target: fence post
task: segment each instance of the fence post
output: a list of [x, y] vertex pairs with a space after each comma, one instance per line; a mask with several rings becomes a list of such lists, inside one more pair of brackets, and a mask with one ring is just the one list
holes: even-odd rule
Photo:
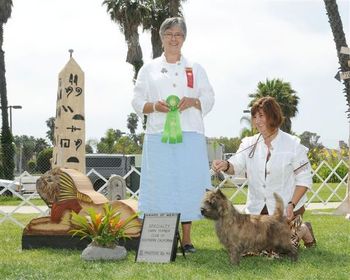
[[[335, 215], [345, 215], [350, 213], [350, 177], [349, 179], [350, 173], [350, 164], [349, 166], [348, 172], [347, 189], [347, 196], [345, 200], [337, 207], [333, 213]], [[349, 162], [350, 160], [350, 121], [349, 124], [349, 136], [348, 140], [349, 150]]]

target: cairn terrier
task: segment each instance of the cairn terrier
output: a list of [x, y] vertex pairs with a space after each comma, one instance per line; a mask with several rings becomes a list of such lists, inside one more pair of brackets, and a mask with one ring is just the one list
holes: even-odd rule
[[282, 254], [286, 254], [290, 257], [292, 261], [296, 261], [298, 256], [296, 248], [292, 245], [291, 238], [291, 231], [286, 218], [283, 215], [283, 202], [279, 194], [273, 193], [276, 200], [276, 207], [273, 215], [256, 215], [242, 214], [237, 211], [231, 203], [221, 191], [218, 189], [213, 191], [207, 191], [201, 207], [201, 214], [207, 218], [215, 221], [215, 226], [217, 235], [220, 241], [229, 252], [231, 263], [238, 265], [242, 254], [249, 252], [260, 252], [263, 250], [270, 250]]

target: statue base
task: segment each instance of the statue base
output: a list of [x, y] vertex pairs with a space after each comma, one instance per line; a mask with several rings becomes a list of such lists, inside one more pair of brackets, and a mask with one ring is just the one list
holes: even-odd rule
[[[87, 239], [80, 239], [80, 237], [73, 237], [70, 235], [30, 235], [22, 234], [22, 250], [29, 249], [51, 248], [56, 249], [68, 249], [83, 250], [90, 244], [91, 240]], [[123, 246], [129, 251], [132, 250], [136, 251], [138, 246], [139, 241], [139, 237], [129, 239], [121, 240], [118, 245]]]

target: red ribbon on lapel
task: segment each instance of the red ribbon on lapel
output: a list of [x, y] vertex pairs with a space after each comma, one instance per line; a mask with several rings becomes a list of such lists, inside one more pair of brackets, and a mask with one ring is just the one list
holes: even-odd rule
[[187, 67], [185, 68], [187, 79], [187, 85], [189, 88], [193, 88], [194, 82], [193, 71], [191, 67]]

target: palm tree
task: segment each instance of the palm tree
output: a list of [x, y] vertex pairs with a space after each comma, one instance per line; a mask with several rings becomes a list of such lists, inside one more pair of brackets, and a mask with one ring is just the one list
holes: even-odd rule
[[256, 92], [248, 95], [252, 99], [248, 107], [252, 107], [252, 106], [256, 100], [262, 97], [269, 96], [274, 97], [281, 107], [284, 117], [284, 121], [281, 127], [282, 130], [288, 133], [291, 133], [291, 118], [295, 117], [298, 111], [297, 106], [300, 98], [296, 95], [296, 91], [292, 89], [291, 84], [280, 79], [271, 79], [273, 80], [266, 79], [266, 82], [259, 82]]
[[105, 135], [106, 136], [101, 138], [99, 143], [97, 145], [97, 152], [100, 153], [106, 153], [110, 154], [114, 152], [114, 147], [118, 140], [116, 132], [114, 129], [111, 128], [106, 131]]
[[241, 117], [240, 122], [240, 123], [243, 127], [240, 132], [240, 137], [238, 138], [242, 139], [249, 136], [252, 136], [257, 133], [257, 129], [253, 127], [251, 117], [250, 115], [245, 115]]
[[135, 135], [135, 132], [138, 126], [138, 116], [134, 113], [130, 113], [127, 117], [127, 128], [129, 129], [131, 134], [134, 135]]
[[130, 138], [136, 143], [137, 143], [136, 130], [138, 126], [138, 118], [137, 114], [133, 113], [130, 113], [127, 117], [127, 127], [130, 131]]
[[[343, 30], [342, 21], [339, 13], [337, 4], [336, 0], [324, 0], [325, 5], [329, 21], [333, 35], [336, 46], [337, 54], [340, 66], [340, 70], [343, 72], [346, 72], [350, 70], [350, 66], [348, 64], [349, 56], [341, 53], [340, 52], [341, 47], [347, 47], [345, 35]], [[342, 215], [350, 212], [350, 168], [348, 175], [347, 195], [347, 199], [343, 201], [343, 203], [336, 209], [335, 213]], [[345, 87], [344, 91], [348, 107], [347, 114], [350, 119], [350, 79], [342, 80]]]
[[9, 128], [8, 113], [8, 108], [7, 93], [5, 71], [5, 65], [4, 52], [2, 48], [3, 44], [3, 26], [11, 16], [13, 3], [12, 4], [12, 0], [0, 0], [0, 96], [1, 100], [2, 122], [1, 145], [2, 150], [3, 154], [2, 159], [2, 165], [5, 178], [12, 180], [15, 166], [14, 160], [15, 148], [13, 142], [13, 138], [12, 133]]
[[55, 122], [55, 117], [50, 117], [50, 118], [46, 120], [46, 124], [49, 129], [46, 133], [46, 137], [49, 139], [52, 144], [54, 144], [54, 138]]
[[144, 30], [150, 30], [151, 34], [152, 52], [152, 57], [154, 58], [159, 57], [162, 53], [162, 44], [159, 32], [160, 27], [163, 21], [170, 16], [169, 9], [169, 0], [152, 0], [148, 2], [149, 13], [144, 17], [142, 22]]
[[126, 61], [134, 66], [134, 81], [136, 80], [137, 74], [139, 70], [143, 64], [143, 60], [141, 47], [139, 41], [139, 37], [138, 28], [142, 23], [144, 17], [149, 12], [144, 0], [104, 0], [102, 4], [107, 6], [107, 11], [110, 16], [112, 21], [116, 22], [119, 26], [125, 37], [127, 44], [128, 48]]
[[[169, 4], [169, 11], [170, 17], [174, 17], [182, 15], [181, 14], [181, 0], [168, 0]], [[182, 2], [185, 2], [185, 0], [182, 0]]]
[[[337, 54], [340, 66], [340, 70], [343, 72], [350, 71], [350, 68], [348, 64], [349, 55], [340, 53], [341, 47], [347, 47], [345, 35], [343, 29], [341, 18], [339, 13], [337, 4], [336, 0], [324, 0], [326, 9], [334, 39], [336, 46]], [[347, 102], [348, 108], [347, 112], [348, 114], [348, 118], [350, 118], [350, 79], [344, 80], [343, 81], [345, 87], [344, 91]]]

